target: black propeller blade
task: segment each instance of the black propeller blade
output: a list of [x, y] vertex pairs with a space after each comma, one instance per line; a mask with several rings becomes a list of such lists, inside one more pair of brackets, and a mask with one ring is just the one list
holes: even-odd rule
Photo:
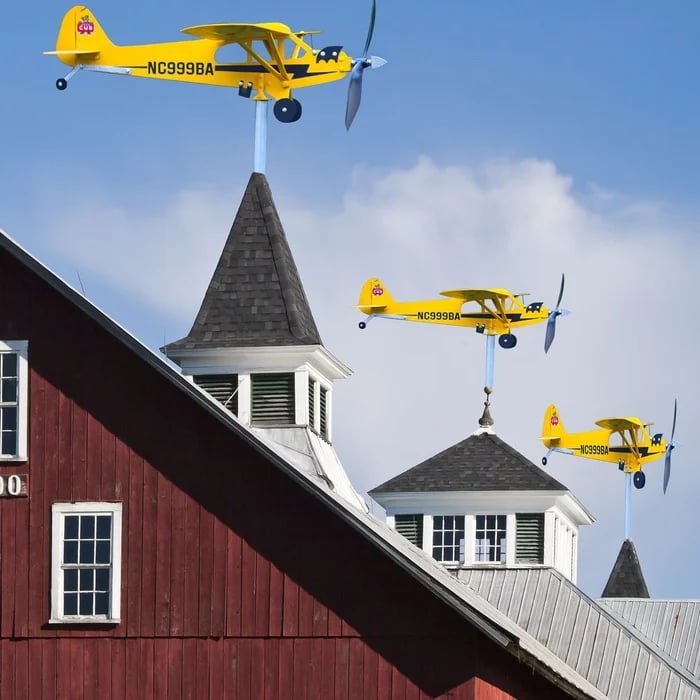
[[351, 72], [347, 98], [345, 122], [346, 129], [349, 129], [356, 115], [360, 105], [362, 92], [362, 83], [364, 70], [369, 67], [377, 68], [385, 64], [385, 60], [378, 57], [370, 56], [368, 54], [374, 30], [376, 15], [376, 0], [373, 0], [368, 32], [362, 56], [356, 59], [353, 64]]
[[555, 308], [549, 312], [547, 322], [544, 349], [546, 354], [547, 353], [554, 339], [556, 331], [556, 321], [557, 317], [567, 312], [560, 309], [560, 306], [563, 295], [565, 283], [565, 276], [563, 273], [562, 276], [560, 290], [557, 302]]
[[663, 489], [664, 494], [666, 493], [667, 487], [670, 480], [671, 464], [671, 454], [676, 445], [674, 441], [677, 413], [677, 398], [674, 402], [674, 410], [672, 427], [671, 436], [666, 448], [664, 472]]

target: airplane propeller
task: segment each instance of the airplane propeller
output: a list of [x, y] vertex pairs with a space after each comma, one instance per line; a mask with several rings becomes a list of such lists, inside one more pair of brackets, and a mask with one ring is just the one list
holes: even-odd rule
[[554, 339], [556, 331], [556, 320], [559, 315], [567, 315], [569, 311], [560, 308], [561, 301], [563, 296], [565, 281], [565, 276], [563, 273], [562, 275], [560, 290], [557, 302], [555, 308], [549, 312], [547, 321], [545, 341], [544, 347], [545, 353], [548, 351]]
[[674, 411], [671, 435], [669, 442], [667, 444], [665, 455], [664, 477], [663, 484], [663, 492], [666, 493], [667, 487], [670, 479], [671, 465], [671, 454], [673, 450], [677, 446], [674, 440], [677, 412], [677, 398], [674, 402]]
[[346, 129], [349, 129], [360, 106], [362, 90], [362, 82], [364, 70], [369, 67], [374, 68], [378, 68], [386, 64], [387, 61], [377, 56], [368, 56], [368, 53], [374, 30], [376, 15], [376, 0], [373, 0], [368, 32], [362, 56], [353, 61], [348, 90], [345, 121]]

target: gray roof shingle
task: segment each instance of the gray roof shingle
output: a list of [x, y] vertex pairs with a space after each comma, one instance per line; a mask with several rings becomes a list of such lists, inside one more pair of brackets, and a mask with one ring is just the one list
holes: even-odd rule
[[623, 543], [608, 580], [602, 594], [602, 598], [650, 598], [649, 593], [643, 576], [639, 559], [632, 540], [626, 539]]
[[227, 240], [201, 306], [188, 336], [167, 345], [167, 350], [265, 346], [314, 345], [322, 343], [267, 181], [263, 174], [252, 173]]
[[566, 491], [566, 487], [534, 464], [493, 433], [485, 432], [473, 435], [369, 491], [370, 494], [413, 492], [549, 490]]

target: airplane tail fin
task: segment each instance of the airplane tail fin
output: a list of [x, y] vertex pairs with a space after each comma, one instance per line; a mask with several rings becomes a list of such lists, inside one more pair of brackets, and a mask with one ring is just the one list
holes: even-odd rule
[[366, 313], [371, 313], [385, 307], [394, 301], [384, 284], [378, 278], [370, 278], [364, 284], [360, 293], [357, 308]]
[[544, 415], [541, 439], [543, 440], [544, 446], [548, 448], [552, 447], [556, 447], [558, 442], [566, 433], [563, 423], [556, 406], [552, 404], [547, 409]]
[[59, 55], [96, 53], [105, 48], [113, 45], [92, 12], [86, 6], [76, 5], [66, 12], [58, 33], [55, 53]]

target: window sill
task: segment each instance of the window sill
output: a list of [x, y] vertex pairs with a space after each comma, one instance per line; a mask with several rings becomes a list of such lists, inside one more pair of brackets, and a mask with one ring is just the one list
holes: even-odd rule
[[29, 460], [27, 456], [17, 455], [8, 456], [3, 454], [0, 458], [0, 464], [8, 464], [25, 463]]
[[47, 624], [52, 625], [109, 625], [111, 626], [119, 624], [121, 622], [120, 618], [99, 618], [91, 616], [71, 616], [73, 617], [57, 618], [53, 618], [49, 619]]

